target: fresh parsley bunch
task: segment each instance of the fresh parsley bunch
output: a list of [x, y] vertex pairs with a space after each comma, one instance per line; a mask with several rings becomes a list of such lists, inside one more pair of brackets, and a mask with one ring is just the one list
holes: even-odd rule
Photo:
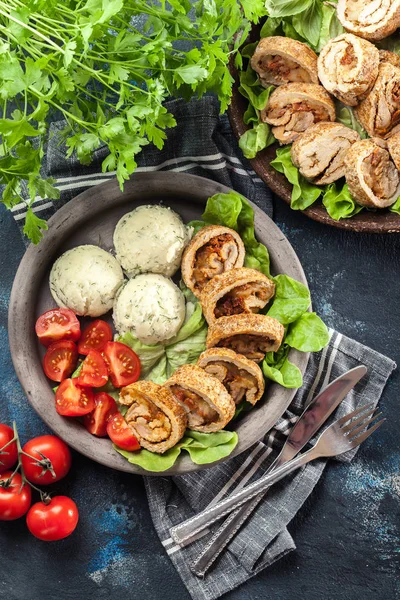
[[106, 144], [109, 152], [102, 165], [103, 171], [115, 171], [121, 187], [136, 167], [135, 156], [145, 144], [152, 143], [161, 149], [166, 138], [166, 129], [177, 124], [162, 104], [170, 95], [188, 98], [210, 92], [217, 93], [223, 112], [229, 103], [233, 81], [227, 67], [231, 53], [235, 53], [250, 29], [249, 19], [256, 22], [264, 12], [263, 0], [138, 0], [0, 0], [0, 183], [3, 187], [2, 201], [8, 209], [21, 202], [26, 202], [27, 210], [24, 232], [35, 243], [39, 243], [47, 224], [32, 211], [32, 203], [37, 197], [56, 199], [59, 195], [53, 180], [41, 178], [41, 166], [49, 123], [56, 116], [65, 119], [67, 125], [63, 133], [69, 156], [75, 151], [82, 164], [90, 163], [93, 151]]

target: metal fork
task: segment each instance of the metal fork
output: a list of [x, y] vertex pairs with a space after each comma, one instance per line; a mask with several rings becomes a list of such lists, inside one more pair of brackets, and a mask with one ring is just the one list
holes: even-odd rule
[[[365, 431], [364, 430], [380, 417], [382, 413], [374, 415], [375, 409], [365, 411], [368, 407], [364, 406], [346, 415], [332, 424], [321, 434], [316, 443], [311, 449], [266, 475], [234, 494], [171, 529], [171, 535], [177, 544], [183, 545], [186, 540], [237, 508], [287, 475], [309, 462], [318, 458], [335, 456], [346, 452], [356, 447], [366, 440], [386, 419], [382, 419]], [[354, 417], [358, 418], [353, 421]]]

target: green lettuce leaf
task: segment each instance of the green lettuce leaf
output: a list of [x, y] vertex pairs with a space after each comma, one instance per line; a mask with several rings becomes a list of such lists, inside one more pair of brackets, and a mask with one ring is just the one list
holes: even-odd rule
[[322, 4], [322, 15], [321, 28], [318, 46], [317, 45], [316, 51], [319, 53], [329, 40], [340, 35], [344, 33], [344, 29], [337, 17], [336, 12], [336, 8], [324, 2]]
[[288, 360], [288, 354], [290, 349], [288, 345], [284, 343], [277, 353], [267, 353], [261, 365], [265, 377], [287, 388], [300, 388], [303, 382], [301, 372], [296, 365], [295, 365]]
[[237, 433], [223, 430], [215, 433], [203, 433], [187, 430], [181, 441], [162, 455], [153, 453], [144, 449], [137, 452], [129, 452], [114, 446], [115, 450], [125, 457], [129, 462], [137, 465], [148, 471], [157, 472], [162, 472], [167, 470], [172, 467], [183, 449], [188, 452], [192, 461], [197, 464], [208, 464], [229, 456], [236, 446], [238, 441]]
[[389, 208], [390, 211], [396, 213], [400, 215], [400, 196], [395, 203]]
[[283, 173], [288, 180], [293, 186], [291, 202], [291, 208], [295, 210], [304, 210], [310, 206], [319, 198], [322, 193], [322, 188], [309, 183], [300, 173], [298, 169], [292, 163], [290, 151], [290, 146], [286, 146], [283, 148], [278, 148], [276, 158], [269, 164], [279, 172]]
[[305, 39], [308, 44], [315, 48], [317, 47], [319, 41], [322, 22], [322, 5], [320, 0], [312, 0], [308, 7], [302, 13], [298, 13], [292, 17], [292, 24], [296, 32]]
[[287, 334], [285, 338], [285, 344], [291, 347], [304, 352], [315, 352], [319, 351], [329, 343], [329, 333], [327, 327], [316, 313], [310, 312], [306, 312], [293, 323], [289, 326]]
[[301, 13], [308, 9], [313, 5], [315, 0], [266, 0], [265, 5], [266, 10], [268, 15], [274, 18], [285, 17], [290, 16]]
[[267, 313], [267, 315], [276, 319], [284, 325], [286, 325], [294, 322], [306, 312], [311, 302], [310, 293], [307, 287], [303, 284], [286, 275], [281, 274], [275, 277], [276, 289], [273, 302]]
[[338, 182], [328, 185], [326, 188], [322, 201], [330, 217], [336, 220], [347, 218], [349, 218], [363, 210], [363, 207], [356, 204], [349, 191], [347, 183], [341, 184]]
[[344, 105], [340, 102], [338, 102], [339, 111], [337, 109], [337, 120], [346, 126], [358, 132], [361, 138], [364, 139], [368, 137], [367, 133], [358, 121], [355, 116], [352, 108]]
[[268, 17], [265, 21], [260, 31], [260, 39], [276, 35], [282, 35], [282, 19], [276, 18]]
[[275, 138], [271, 131], [270, 126], [266, 123], [258, 122], [258, 118], [252, 128], [248, 129], [245, 133], [240, 136], [239, 141], [239, 146], [242, 151], [244, 156], [248, 159], [254, 158], [258, 152], [266, 148], [275, 142]]

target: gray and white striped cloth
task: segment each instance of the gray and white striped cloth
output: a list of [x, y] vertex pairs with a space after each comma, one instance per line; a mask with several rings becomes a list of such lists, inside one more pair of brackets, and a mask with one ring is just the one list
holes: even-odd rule
[[[213, 600], [241, 584], [295, 548], [295, 543], [288, 531], [287, 527], [315, 486], [326, 464], [322, 459], [309, 464], [290, 478], [274, 486], [208, 575], [202, 581], [192, 574], [190, 567], [209, 540], [212, 532], [183, 549], [174, 544], [169, 532], [172, 527], [260, 476], [276, 455], [289, 431], [306, 404], [330, 381], [346, 371], [360, 364], [367, 365], [368, 373], [342, 403], [336, 414], [341, 415], [359, 405], [378, 402], [386, 382], [395, 365], [390, 359], [331, 330], [330, 344], [323, 351], [311, 355], [303, 386], [296, 395], [289, 409], [266, 437], [240, 456], [206, 470], [174, 478], [161, 477], [146, 477], [145, 482], [152, 518], [162, 544], [194, 600]], [[220, 118], [216, 101], [211, 96], [201, 100], [188, 103], [178, 101], [168, 102], [168, 108], [176, 117], [178, 126], [168, 132], [168, 139], [163, 150], [159, 151], [150, 145], [138, 156], [139, 172], [162, 170], [184, 171], [209, 178], [233, 188], [252, 200], [272, 217], [272, 196], [241, 154], [225, 116]], [[39, 216], [49, 218], [57, 208], [85, 189], [99, 184], [113, 177], [113, 173], [101, 174], [101, 163], [107, 153], [104, 148], [98, 150], [90, 167], [83, 167], [76, 159], [65, 160], [65, 147], [59, 144], [57, 133], [63, 126], [62, 122], [53, 123], [48, 144], [44, 174], [55, 178], [62, 197], [58, 202], [37, 199], [33, 208]], [[26, 210], [24, 203], [13, 208], [15, 218], [22, 228]], [[349, 461], [355, 455], [354, 450], [340, 460]]]

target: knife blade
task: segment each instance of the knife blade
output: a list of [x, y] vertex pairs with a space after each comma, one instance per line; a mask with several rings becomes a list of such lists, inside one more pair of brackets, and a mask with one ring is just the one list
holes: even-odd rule
[[[307, 406], [292, 429], [281, 452], [266, 472], [270, 472], [285, 462], [292, 459], [312, 438], [358, 381], [367, 373], [366, 366], [360, 365], [339, 376], [321, 391]], [[244, 521], [263, 497], [265, 492], [250, 501], [252, 509], [247, 504], [234, 511], [217, 531], [204, 552], [190, 568], [197, 575], [202, 577]], [[170, 531], [172, 538], [182, 547], [200, 538], [199, 533], [218, 519], [208, 520], [204, 513], [200, 513], [194, 517], [174, 527]]]

